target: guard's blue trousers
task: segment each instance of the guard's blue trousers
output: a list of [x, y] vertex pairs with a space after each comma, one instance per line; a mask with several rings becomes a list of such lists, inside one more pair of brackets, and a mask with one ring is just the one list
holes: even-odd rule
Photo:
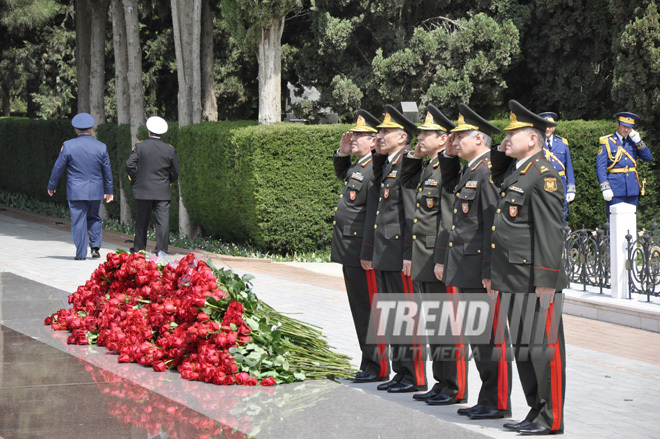
[[102, 241], [102, 220], [99, 214], [100, 207], [102, 200], [69, 200], [69, 204], [72, 224], [72, 236], [76, 249], [76, 258], [85, 258], [87, 254], [88, 235], [89, 237], [89, 247], [101, 247]]

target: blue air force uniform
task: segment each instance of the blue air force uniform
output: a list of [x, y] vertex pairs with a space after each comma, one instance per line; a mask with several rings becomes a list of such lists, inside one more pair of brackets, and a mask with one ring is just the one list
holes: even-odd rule
[[[89, 235], [89, 245], [93, 248], [100, 248], [102, 241], [102, 221], [99, 215], [100, 204], [106, 194], [113, 194], [113, 182], [108, 152], [105, 144], [87, 135], [79, 135], [78, 137], [64, 142], [51, 174], [47, 189], [54, 192], [62, 175], [66, 170], [67, 176], [67, 199], [69, 204], [72, 224], [72, 236], [76, 249], [76, 259], [84, 259], [87, 254], [87, 241]], [[80, 113], [73, 118], [72, 123], [73, 127], [79, 130], [86, 130], [94, 127], [94, 119], [88, 113]]]
[[[570, 193], [570, 200], [574, 199], [576, 192], [576, 186], [571, 158], [568, 146], [568, 142], [565, 138], [552, 134], [548, 137], [546, 137], [544, 145], [545, 156], [548, 161], [550, 161], [558, 173], [564, 186], [564, 222], [565, 222], [568, 210], [569, 195]], [[539, 113], [540, 117], [554, 123], [558, 118], [556, 113], [550, 112]]]
[[[644, 190], [641, 184], [637, 169], [637, 160], [651, 161], [652, 153], [640, 138], [636, 143], [629, 134], [625, 139], [619, 132], [600, 138], [596, 165], [597, 175], [602, 193], [610, 189], [613, 193], [613, 198], [607, 202], [607, 213], [609, 217], [611, 206], [618, 203], [627, 203], [637, 206], [640, 193], [643, 195]], [[633, 127], [639, 117], [631, 113], [617, 113], [617, 122], [624, 126]]]

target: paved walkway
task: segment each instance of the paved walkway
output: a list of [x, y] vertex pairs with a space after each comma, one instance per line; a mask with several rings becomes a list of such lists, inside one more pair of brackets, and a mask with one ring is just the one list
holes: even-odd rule
[[[55, 333], [43, 326], [43, 317], [67, 305], [65, 297], [88, 279], [99, 260], [73, 261], [74, 250], [68, 222], [0, 207], [0, 439], [50, 437], [185, 437], [218, 437], [230, 433], [238, 437], [331, 437], [400, 438], [427, 436], [512, 438], [516, 434], [502, 430], [503, 421], [471, 421], [456, 414], [456, 407], [432, 407], [413, 401], [410, 395], [393, 395], [375, 391], [375, 385], [357, 385], [346, 382], [318, 381], [264, 388], [223, 387], [183, 381], [170, 372], [159, 374], [136, 365], [120, 364], [102, 348], [65, 345], [65, 333]], [[655, 413], [660, 389], [660, 334], [572, 316], [564, 316], [567, 353], [566, 438], [655, 438], [660, 430], [660, 417]], [[296, 318], [321, 326], [330, 344], [343, 353], [360, 358], [340, 271], [335, 264], [284, 264], [237, 258], [214, 258], [214, 263], [231, 267], [235, 272], [255, 274], [254, 289], [259, 297], [280, 311], [293, 313]], [[512, 397], [513, 419], [519, 420], [528, 412], [515, 372]], [[121, 247], [128, 250], [127, 236], [105, 232], [102, 255]], [[480, 383], [473, 363], [469, 377], [471, 406]]]

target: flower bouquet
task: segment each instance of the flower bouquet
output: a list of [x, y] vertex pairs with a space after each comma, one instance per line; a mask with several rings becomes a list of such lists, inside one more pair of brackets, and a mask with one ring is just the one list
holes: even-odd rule
[[44, 323], [53, 329], [71, 331], [66, 343], [81, 345], [95, 343], [117, 353], [119, 362], [135, 362], [158, 371], [176, 368], [183, 378], [223, 385], [237, 384], [270, 386], [274, 384], [329, 377], [348, 377], [352, 371], [348, 357], [332, 352], [318, 329], [281, 314], [259, 300], [251, 290], [250, 275], [240, 277], [226, 269], [217, 269], [199, 259], [192, 253], [175, 262], [167, 262], [155, 256], [149, 258], [143, 253], [131, 254], [118, 250], [96, 269], [89, 280], [69, 296], [70, 309], [62, 309], [46, 318]]

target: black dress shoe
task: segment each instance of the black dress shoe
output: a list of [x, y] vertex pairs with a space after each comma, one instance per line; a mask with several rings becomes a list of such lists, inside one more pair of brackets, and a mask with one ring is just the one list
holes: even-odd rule
[[75, 257], [74, 256], [74, 260], [84, 260], [87, 258], [81, 257], [83, 258]]
[[419, 401], [426, 401], [435, 397], [439, 395], [445, 395], [440, 392], [439, 392], [432, 389], [430, 391], [423, 393], [413, 395], [413, 399]]
[[100, 258], [99, 248], [97, 247], [93, 247], [91, 250], [91, 254], [92, 258]]
[[563, 434], [563, 429], [553, 430], [549, 428], [542, 426], [532, 422], [530, 422], [528, 426], [521, 427], [516, 431], [522, 435], [546, 435]]
[[385, 391], [389, 389], [391, 387], [399, 383], [400, 379], [399, 378], [395, 376], [394, 378], [384, 383], [377, 386], [377, 390]]
[[482, 411], [484, 407], [480, 404], [467, 408], [462, 408], [457, 410], [458, 415], [468, 416], [470, 413], [475, 412]]
[[490, 409], [483, 408], [482, 410], [478, 411], [474, 411], [468, 414], [469, 418], [474, 420], [489, 419], [496, 419], [503, 418], [511, 416], [511, 411], [504, 410]]
[[[420, 390], [420, 387], [409, 383], [400, 382], [390, 387], [387, 390], [388, 393], [405, 393], [416, 392]], [[423, 387], [421, 390], [425, 390]]]
[[520, 428], [527, 427], [531, 425], [534, 425], [531, 421], [527, 420], [523, 420], [523, 421], [515, 423], [507, 423], [503, 424], [503, 428], [511, 430], [516, 431]]
[[430, 405], [446, 405], [457, 404], [466, 402], [467, 398], [458, 399], [454, 396], [450, 396], [443, 394], [433, 398], [426, 400], [426, 403]]
[[389, 377], [379, 377], [378, 375], [365, 372], [364, 372], [355, 376], [353, 380], [354, 383], [365, 383], [376, 382], [387, 381]]

